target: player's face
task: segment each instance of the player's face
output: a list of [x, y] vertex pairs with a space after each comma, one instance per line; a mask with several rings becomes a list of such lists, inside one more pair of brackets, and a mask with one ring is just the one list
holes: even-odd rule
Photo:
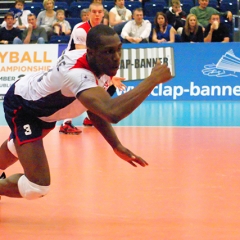
[[200, 8], [204, 9], [208, 6], [209, 2], [209, 0], [199, 0], [199, 4]]
[[118, 35], [116, 34], [113, 36], [102, 36], [101, 39], [98, 50], [95, 50], [93, 54], [96, 62], [97, 63], [97, 67], [100, 73], [105, 74], [109, 76], [115, 76], [119, 68], [121, 57], [121, 52], [122, 44]]
[[100, 24], [103, 18], [104, 14], [103, 6], [92, 6], [91, 10], [90, 8], [89, 18], [92, 26], [96, 26], [96, 25]]

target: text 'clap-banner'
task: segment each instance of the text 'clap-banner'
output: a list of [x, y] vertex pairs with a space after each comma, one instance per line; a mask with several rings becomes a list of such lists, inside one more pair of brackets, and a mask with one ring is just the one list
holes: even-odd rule
[[121, 60], [119, 69], [117, 75], [126, 78], [126, 80], [140, 80], [145, 78], [149, 76], [151, 72], [157, 61], [158, 60], [162, 62], [160, 63], [166, 63], [170, 69], [171, 73], [173, 77], [175, 76], [174, 53], [174, 51], [172, 47], [162, 47], [158, 48], [150, 48], [128, 49], [122, 49], [122, 60]]

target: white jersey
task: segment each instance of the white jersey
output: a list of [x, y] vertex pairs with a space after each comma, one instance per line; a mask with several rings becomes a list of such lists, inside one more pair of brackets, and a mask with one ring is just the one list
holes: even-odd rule
[[85, 22], [82, 22], [75, 25], [73, 29], [70, 38], [70, 42], [69, 40], [68, 46], [66, 50], [66, 51], [70, 51], [76, 49], [75, 46], [75, 44], [79, 44], [84, 45], [86, 46], [86, 42], [87, 34], [92, 27], [89, 21]]
[[47, 72], [42, 71], [40, 72], [32, 73], [23, 77], [15, 83], [12, 87], [15, 86], [14, 93], [16, 97], [20, 96], [22, 107], [26, 107], [26, 110], [30, 112], [35, 116], [44, 121], [49, 122], [53, 122], [78, 116], [87, 110], [76, 97], [80, 93], [84, 90], [94, 87], [100, 86], [106, 89], [108, 88], [111, 80], [111, 77], [104, 75], [99, 79], [95, 76], [86, 59], [86, 52], [85, 48], [80, 50], [74, 50], [66, 53], [60, 57], [55, 65]]

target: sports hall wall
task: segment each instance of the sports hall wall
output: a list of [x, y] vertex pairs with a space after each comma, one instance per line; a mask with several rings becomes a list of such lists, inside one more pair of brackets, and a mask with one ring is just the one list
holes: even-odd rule
[[[170, 100], [174, 101], [185, 100], [239, 100], [240, 94], [240, 43], [235, 42], [229, 43], [186, 43], [158, 44], [124, 44], [123, 49], [122, 58], [118, 75], [126, 78], [127, 92], [135, 87], [144, 77], [149, 75], [152, 68], [158, 59], [168, 64], [174, 77], [173, 80], [163, 85], [156, 86], [147, 99], [148, 100]], [[0, 45], [0, 94], [1, 99], [13, 82], [23, 75], [40, 70], [48, 71], [66, 47], [66, 45], [51, 44], [39, 45], [32, 44], [28, 45]], [[118, 90], [116, 96], [125, 93]]]

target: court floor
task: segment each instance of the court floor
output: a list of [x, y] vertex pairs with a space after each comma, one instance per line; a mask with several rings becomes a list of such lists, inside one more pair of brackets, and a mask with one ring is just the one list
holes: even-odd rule
[[[52, 179], [51, 190], [47, 196], [41, 199], [33, 201], [3, 197], [0, 202], [0, 239], [51, 240], [71, 239], [82, 240], [186, 240], [240, 240], [240, 150], [239, 146], [240, 132], [240, 102], [144, 102], [132, 115], [113, 127], [122, 143], [134, 152], [144, 158], [150, 165], [145, 168], [140, 167], [135, 168], [117, 157], [103, 138], [93, 127], [81, 127], [84, 116], [74, 119], [74, 123], [84, 130], [79, 136], [63, 135], [58, 133], [59, 125], [46, 137], [44, 142], [49, 161]], [[0, 141], [6, 140], [9, 132], [3, 117], [2, 107], [0, 104]], [[17, 163], [6, 170], [7, 175], [22, 171], [20, 165]]]

